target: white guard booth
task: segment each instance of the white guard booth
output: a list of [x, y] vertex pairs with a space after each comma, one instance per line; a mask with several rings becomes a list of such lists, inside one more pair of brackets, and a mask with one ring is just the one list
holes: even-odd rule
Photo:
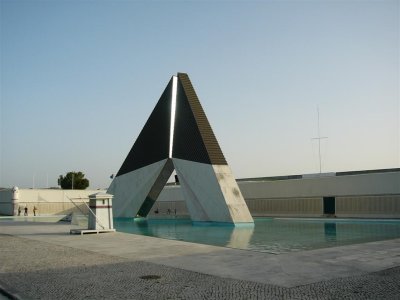
[[99, 192], [91, 195], [89, 195], [89, 206], [88, 225], [88, 229], [71, 229], [70, 232], [72, 234], [83, 234], [92, 233], [115, 232], [113, 225], [112, 201], [113, 195]]

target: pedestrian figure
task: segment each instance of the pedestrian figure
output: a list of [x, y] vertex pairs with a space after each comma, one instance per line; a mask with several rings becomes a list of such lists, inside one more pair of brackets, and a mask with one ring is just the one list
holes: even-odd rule
[[171, 213], [171, 211], [169, 207], [167, 210], [167, 214], [170, 215]]
[[36, 216], [36, 213], [37, 209], [35, 205], [33, 209], [34, 216]]
[[28, 209], [26, 206], [24, 209], [24, 216], [28, 216]]
[[18, 216], [22, 215], [21, 214], [21, 207], [19, 205], [18, 210]]

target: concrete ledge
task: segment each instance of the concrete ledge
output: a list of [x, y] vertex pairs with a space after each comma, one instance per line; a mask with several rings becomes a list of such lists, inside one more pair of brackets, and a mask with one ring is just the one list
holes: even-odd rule
[[81, 229], [71, 229], [70, 232], [70, 234], [79, 234], [81, 235], [86, 234], [90, 234], [97, 233], [95, 234], [104, 233], [114, 232], [117, 230], [113, 229], [101, 229], [97, 230]]

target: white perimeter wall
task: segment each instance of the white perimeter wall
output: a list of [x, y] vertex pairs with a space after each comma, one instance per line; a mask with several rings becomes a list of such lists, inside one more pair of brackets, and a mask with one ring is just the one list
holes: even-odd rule
[[[336, 217], [345, 217], [386, 218], [400, 218], [400, 172], [389, 172], [387, 173], [379, 173], [339, 176], [333, 176], [270, 181], [239, 181], [238, 184], [245, 200], [253, 216], [288, 216], [319, 217], [323, 216], [323, 197], [336, 197]], [[159, 208], [161, 218], [169, 208], [173, 213], [177, 209], [177, 214], [188, 214], [179, 186], [167, 186], [163, 191], [154, 206]], [[151, 215], [154, 216], [154, 210]]]
[[[349, 217], [353, 216], [368, 217], [385, 217], [400, 218], [400, 172], [390, 172], [355, 175], [337, 176], [270, 181], [239, 181], [238, 184], [245, 199], [253, 215], [281, 215], [322, 216], [322, 197], [327, 196], [336, 196], [336, 212], [337, 216]], [[27, 205], [31, 214], [34, 205], [39, 204], [39, 214], [65, 214], [74, 207], [63, 195], [75, 198], [81, 197], [85, 198], [89, 195], [101, 190], [44, 190], [20, 189], [19, 194], [19, 205]], [[176, 208], [178, 214], [188, 215], [180, 186], [166, 186], [161, 193], [152, 210], [151, 215], [154, 215], [154, 210], [158, 207], [163, 216], [169, 208], [173, 214]], [[0, 195], [0, 214], [12, 215], [12, 190], [1, 190]]]
[[[69, 214], [75, 207], [67, 197], [71, 198], [86, 198], [81, 200], [77, 199], [73, 200], [77, 204], [84, 210], [86, 206], [81, 202], [83, 201], [88, 202], [88, 196], [95, 193], [101, 192], [105, 192], [105, 190], [74, 190], [40, 189], [19, 189], [19, 200], [16, 204], [23, 208], [27, 205], [28, 209], [29, 215], [33, 215], [33, 207], [36, 206], [39, 214]], [[13, 215], [13, 208], [12, 197], [13, 193], [11, 189], [0, 190], [0, 215]]]
[[287, 180], [269, 181], [259, 182], [255, 181], [251, 182], [238, 182], [243, 194], [246, 199], [269, 198], [290, 198], [295, 197], [299, 198], [306, 197], [342, 196], [377, 195], [389, 195], [400, 194], [400, 172], [392, 172], [390, 173], [382, 173], [342, 176], [338, 176], [314, 178], [308, 178]]
[[[310, 178], [268, 181], [239, 181], [238, 184], [245, 199], [286, 198], [308, 198], [313, 197], [336, 196], [385, 195], [395, 195], [400, 194], [400, 172], [394, 172], [390, 173], [382, 173], [342, 176], [337, 176], [314, 178]], [[183, 201], [183, 197], [179, 186], [166, 186], [160, 195], [158, 201]]]

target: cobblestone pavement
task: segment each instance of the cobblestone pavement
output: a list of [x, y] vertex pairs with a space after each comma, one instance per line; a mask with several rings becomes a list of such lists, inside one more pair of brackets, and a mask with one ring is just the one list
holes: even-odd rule
[[342, 278], [291, 288], [287, 288], [271, 285], [218, 277], [164, 266], [147, 262], [130, 260], [67, 247], [50, 244], [28, 239], [5, 235], [0, 235], [0, 287], [23, 299], [400, 299], [400, 267], [385, 270], [360, 276]]

